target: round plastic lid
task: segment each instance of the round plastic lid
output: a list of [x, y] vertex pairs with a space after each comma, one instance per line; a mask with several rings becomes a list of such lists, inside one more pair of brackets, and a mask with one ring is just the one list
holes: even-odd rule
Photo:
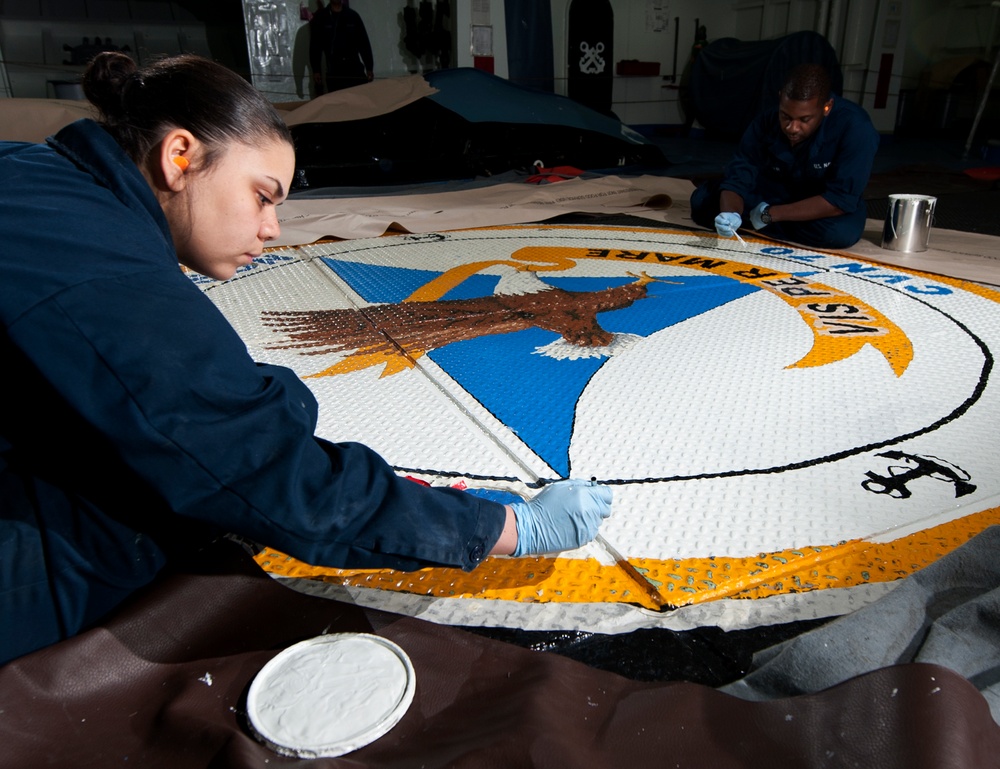
[[280, 754], [307, 758], [339, 756], [367, 745], [387, 733], [404, 715], [415, 694], [415, 675], [411, 662], [403, 650], [391, 641], [369, 634], [340, 633], [321, 636], [293, 645], [269, 661], [255, 677], [249, 689], [247, 707], [250, 724], [260, 739]]

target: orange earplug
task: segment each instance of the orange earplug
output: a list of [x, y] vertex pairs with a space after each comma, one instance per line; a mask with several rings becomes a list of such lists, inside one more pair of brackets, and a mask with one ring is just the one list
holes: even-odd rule
[[172, 162], [179, 167], [182, 172], [187, 170], [190, 164], [189, 160], [182, 156], [176, 156], [172, 158]]

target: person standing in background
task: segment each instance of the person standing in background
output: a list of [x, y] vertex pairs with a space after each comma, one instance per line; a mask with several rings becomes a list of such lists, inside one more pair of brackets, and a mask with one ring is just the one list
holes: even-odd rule
[[[335, 91], [363, 84], [373, 80], [373, 53], [364, 23], [359, 14], [341, 0], [331, 0], [327, 6], [322, 6], [310, 19], [310, 62], [317, 94]], [[323, 69], [324, 59], [326, 68], [324, 79]]]

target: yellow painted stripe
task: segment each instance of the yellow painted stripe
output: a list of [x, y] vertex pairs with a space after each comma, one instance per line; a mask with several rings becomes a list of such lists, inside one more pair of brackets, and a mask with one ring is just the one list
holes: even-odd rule
[[[538, 557], [519, 559], [491, 557], [472, 572], [443, 568], [428, 568], [413, 572], [325, 568], [308, 565], [273, 549], [265, 549], [256, 557], [260, 566], [274, 575], [312, 579], [347, 586], [373, 588], [428, 596], [510, 600], [524, 602], [584, 602], [627, 603], [654, 610], [695, 604], [726, 598], [760, 598], [781, 594], [895, 581], [928, 566], [990, 526], [1000, 524], [1000, 508], [989, 509], [882, 544], [857, 539], [831, 545], [804, 547], [742, 557], [726, 556], [664, 560], [630, 557], [627, 562], [653, 586], [653, 592], [638, 584], [625, 568], [603, 565], [592, 559]], [[660, 596], [659, 605], [650, 593]]]

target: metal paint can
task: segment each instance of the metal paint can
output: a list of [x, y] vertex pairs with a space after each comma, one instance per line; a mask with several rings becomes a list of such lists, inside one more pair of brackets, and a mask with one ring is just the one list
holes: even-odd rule
[[926, 251], [937, 198], [929, 196], [914, 194], [894, 194], [889, 196], [889, 206], [884, 225], [881, 248], [907, 253]]

